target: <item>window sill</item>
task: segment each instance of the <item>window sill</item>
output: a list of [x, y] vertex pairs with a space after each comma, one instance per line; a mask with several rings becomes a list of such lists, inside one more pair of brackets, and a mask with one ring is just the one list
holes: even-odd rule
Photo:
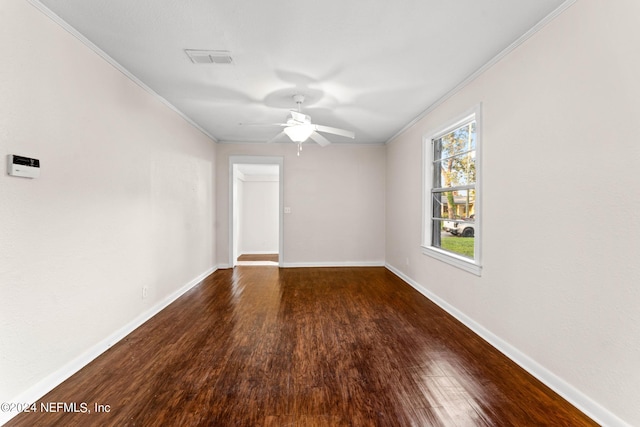
[[474, 261], [464, 257], [456, 255], [446, 251], [431, 247], [422, 246], [422, 253], [463, 270], [479, 276], [481, 276], [482, 267], [474, 262]]

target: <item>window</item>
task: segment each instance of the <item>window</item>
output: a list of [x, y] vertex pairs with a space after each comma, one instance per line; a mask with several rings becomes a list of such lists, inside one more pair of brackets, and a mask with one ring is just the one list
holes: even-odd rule
[[478, 107], [471, 113], [424, 138], [424, 198], [423, 245], [424, 253], [479, 275], [481, 270], [480, 259], [480, 189], [479, 185], [480, 159], [479, 153], [480, 143], [479, 121], [480, 111]]

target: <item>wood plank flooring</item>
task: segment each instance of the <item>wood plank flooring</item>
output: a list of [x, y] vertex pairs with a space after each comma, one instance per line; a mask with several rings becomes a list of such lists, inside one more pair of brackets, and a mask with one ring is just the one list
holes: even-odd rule
[[[478, 426], [594, 426], [592, 421], [386, 269], [382, 268], [336, 268], [282, 269], [275, 267], [239, 267], [218, 271], [40, 400], [38, 404], [52, 402], [86, 404], [90, 412], [24, 413], [9, 421], [8, 426]], [[96, 413], [94, 404], [108, 405], [109, 412]]]
[[278, 262], [279, 256], [278, 254], [243, 254], [238, 257], [238, 261], [263, 261]]

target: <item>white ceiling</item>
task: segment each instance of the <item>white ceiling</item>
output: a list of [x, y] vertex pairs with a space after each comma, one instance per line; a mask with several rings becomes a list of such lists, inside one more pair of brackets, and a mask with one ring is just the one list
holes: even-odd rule
[[[307, 96], [302, 110], [316, 123], [356, 131], [356, 143], [382, 143], [386, 141], [564, 3], [560, 0], [405, 0], [395, 2], [379, 0], [189, 0], [33, 0], [42, 4], [163, 98], [218, 142], [265, 142], [280, 132], [278, 127], [240, 126], [240, 122], [276, 123], [286, 120], [288, 110], [296, 107], [291, 97], [297, 93]], [[226, 50], [231, 53], [233, 64], [192, 64], [184, 49]], [[343, 137], [327, 135], [332, 142], [353, 142]]]

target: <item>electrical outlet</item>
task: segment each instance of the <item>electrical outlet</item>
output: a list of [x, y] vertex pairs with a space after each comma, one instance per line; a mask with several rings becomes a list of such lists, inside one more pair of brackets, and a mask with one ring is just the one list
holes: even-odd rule
[[145, 299], [147, 298], [148, 294], [148, 286], [147, 288], [146, 286], [142, 288], [142, 298]]
[[290, 214], [292, 211], [291, 207], [284, 207], [284, 213], [286, 214]]

